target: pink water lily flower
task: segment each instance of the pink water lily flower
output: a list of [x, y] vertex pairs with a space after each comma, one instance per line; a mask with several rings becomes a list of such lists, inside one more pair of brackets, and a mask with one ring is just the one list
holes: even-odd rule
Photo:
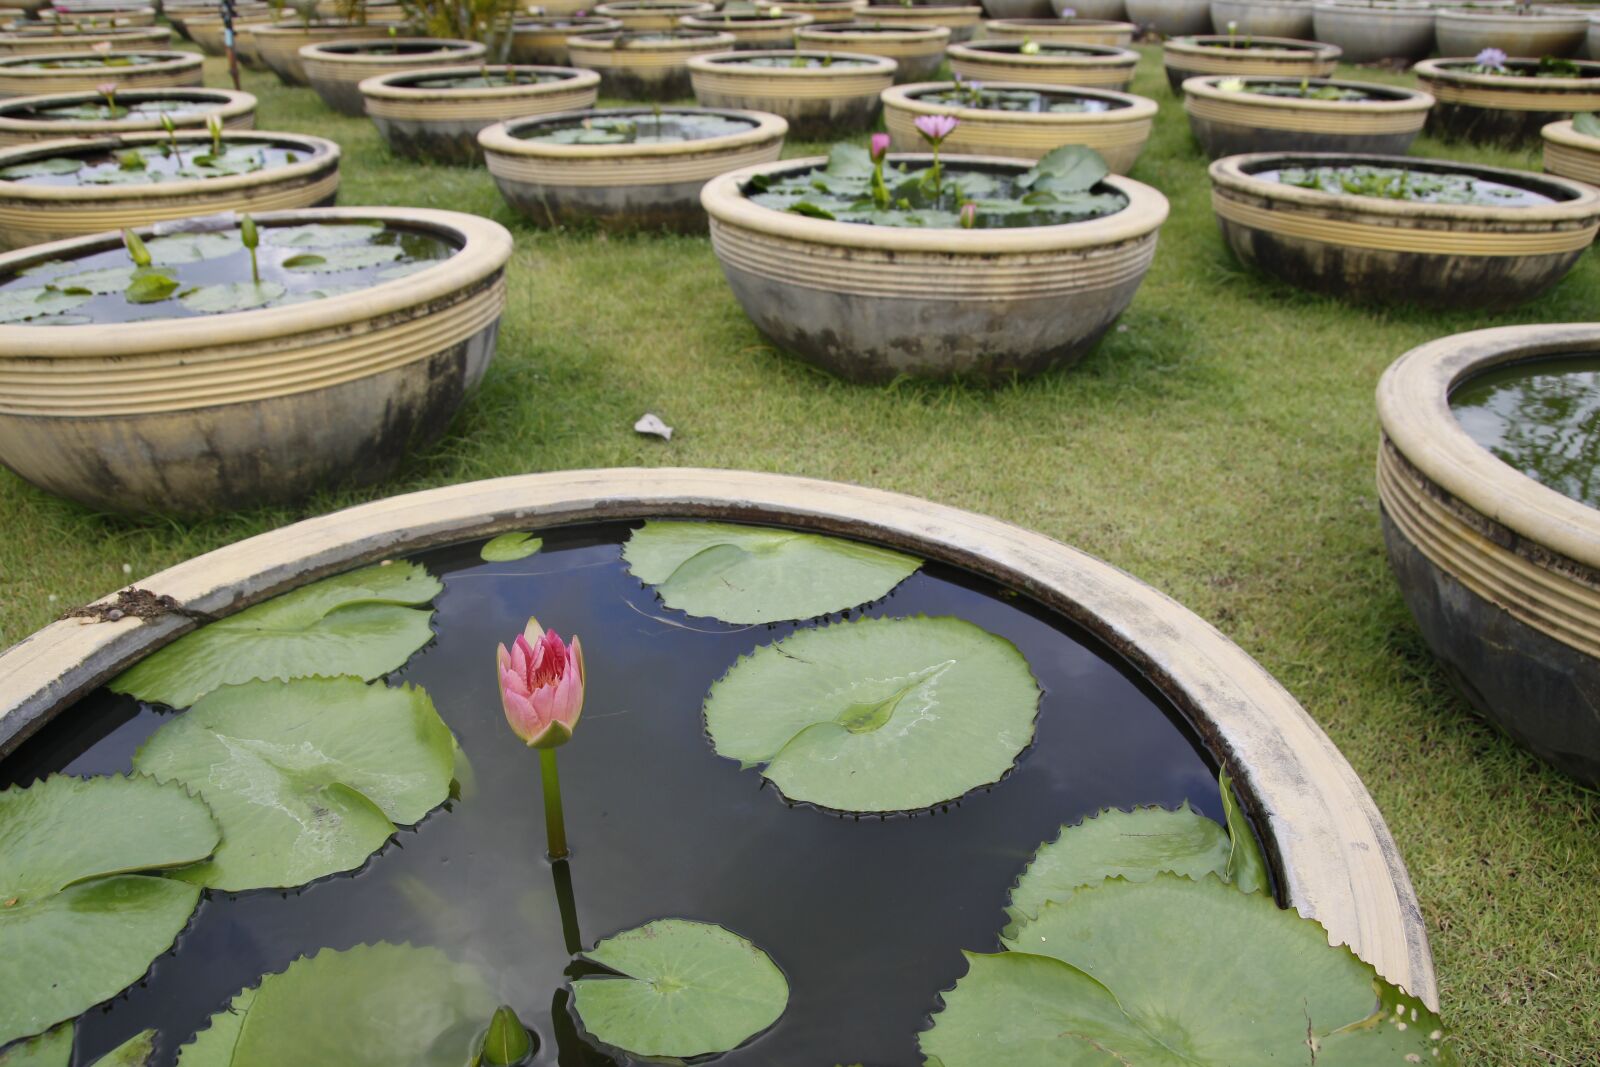
[[873, 162], [880, 162], [889, 149], [891, 139], [887, 133], [874, 133], [870, 140], [869, 154]]
[[1507, 59], [1507, 54], [1501, 49], [1490, 47], [1482, 50], [1476, 57], [1476, 65], [1488, 69], [1494, 70], [1503, 69]]
[[1076, 17], [1076, 12], [1074, 8], [1066, 7], [1059, 12], [1059, 17], [1063, 19], [1071, 19]]
[[116, 82], [107, 82], [99, 84], [95, 87], [96, 91], [103, 96], [113, 96], [117, 90], [118, 86]]
[[923, 138], [936, 147], [942, 143], [959, 125], [959, 120], [953, 116], [943, 115], [921, 115], [914, 120], [914, 125]]
[[570, 740], [580, 717], [584, 700], [585, 670], [581, 642], [575, 635], [569, 647], [555, 631], [546, 631], [531, 617], [523, 635], [518, 636], [509, 651], [502, 643], [497, 650], [497, 663], [502, 704], [509, 726], [530, 747], [543, 749], [556, 747]]
[[91, 51], [102, 56], [109, 54], [113, 45], [108, 41], [102, 41], [96, 43], [91, 46]]

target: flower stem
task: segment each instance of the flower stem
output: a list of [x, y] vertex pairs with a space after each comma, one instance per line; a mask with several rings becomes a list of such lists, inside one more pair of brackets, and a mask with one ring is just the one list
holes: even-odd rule
[[564, 859], [568, 854], [555, 748], [544, 748], [539, 750], [549, 857], [553, 860]]

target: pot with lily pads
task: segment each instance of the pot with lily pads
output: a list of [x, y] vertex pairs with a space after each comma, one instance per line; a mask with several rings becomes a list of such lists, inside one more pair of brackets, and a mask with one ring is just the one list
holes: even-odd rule
[[398, 28], [393, 23], [361, 22], [338, 19], [280, 21], [275, 24], [248, 26], [252, 45], [264, 65], [275, 74], [284, 85], [308, 87], [309, 83], [299, 51], [306, 45], [347, 40], [390, 39]]
[[820, 51], [786, 50], [726, 53], [690, 58], [689, 66], [696, 102], [705, 107], [758, 111], [779, 115], [788, 123], [791, 136], [809, 140], [865, 131], [873, 127], [881, 108], [880, 94], [892, 85], [898, 64], [888, 58]]
[[1578, 113], [1600, 111], [1600, 63], [1583, 60], [1555, 59], [1511, 59], [1491, 50], [1474, 58], [1426, 60], [1415, 67], [1419, 86], [1438, 100], [1426, 124], [1430, 133], [1449, 140], [1464, 140], [1474, 144], [1525, 147], [1539, 144], [1542, 127]]
[[1600, 325], [1505, 326], [1442, 338], [1405, 353], [1383, 376], [1377, 396], [1382, 435], [1377, 466], [1384, 539], [1400, 590], [1429, 648], [1472, 708], [1549, 763], [1590, 787], [1600, 785], [1600, 731], [1591, 697], [1600, 683], [1600, 462]]
[[1589, 26], [1588, 16], [1582, 11], [1572, 10], [1560, 13], [1518, 5], [1506, 9], [1441, 6], [1436, 15], [1436, 38], [1439, 51], [1444, 57], [1475, 56], [1485, 49], [1495, 48], [1511, 56], [1540, 57], [1572, 57], [1584, 46]]
[[721, 53], [732, 49], [736, 40], [729, 33], [678, 29], [655, 31], [627, 31], [571, 37], [568, 43], [573, 66], [598, 72], [604, 95], [631, 100], [677, 100], [693, 94], [688, 62], [692, 57]]
[[6, 56], [88, 50], [103, 44], [108, 51], [123, 52], [165, 48], [170, 44], [172, 35], [167, 27], [134, 27], [101, 29], [41, 26], [0, 32], [0, 56]]
[[923, 81], [935, 77], [944, 60], [951, 32], [943, 26], [910, 27], [864, 22], [816, 24], [796, 30], [796, 48], [803, 50], [819, 50], [892, 59], [898, 65], [895, 77], [897, 83]]
[[795, 30], [814, 21], [810, 15], [781, 10], [775, 14], [768, 8], [766, 11], [725, 11], [713, 14], [683, 16], [678, 23], [684, 28], [727, 33], [735, 37], [734, 50], [764, 51], [793, 48]]
[[1452, 161], [1336, 153], [1261, 153], [1223, 158], [1211, 164], [1213, 206], [1225, 240], [1242, 261], [1301, 288], [1349, 297], [1454, 309], [1512, 307], [1540, 295], [1560, 281], [1587, 250], [1600, 226], [1600, 190], [1564, 178]]
[[926, 116], [951, 116], [959, 122], [941, 144], [949, 153], [1039, 159], [1061, 145], [1083, 145], [1099, 153], [1113, 174], [1125, 174], [1135, 163], [1150, 135], [1158, 108], [1153, 100], [1114, 91], [1026, 85], [1022, 83], [983, 83], [941, 82], [892, 87], [883, 93], [885, 127], [890, 134], [892, 151], [916, 151], [924, 140], [916, 121]]
[[487, 127], [516, 118], [592, 108], [598, 96], [600, 76], [593, 71], [565, 67], [497, 65], [394, 73], [371, 78], [360, 85], [367, 110], [391, 152], [404, 158], [459, 165], [480, 163], [483, 157], [477, 134]]
[[1020, 42], [995, 40], [952, 46], [949, 50], [950, 68], [955, 75], [967, 81], [1021, 83], [1117, 90], [1125, 90], [1133, 80], [1140, 53], [1127, 48], [1080, 44], [1061, 44], [1028, 40]]
[[55, 5], [38, 13], [38, 17], [42, 21], [66, 25], [80, 25], [87, 24], [95, 27], [116, 26], [150, 26], [155, 24], [157, 12], [154, 7], [141, 4], [76, 4], [71, 6]]
[[1170, 38], [1163, 43], [1163, 62], [1169, 89], [1178, 92], [1184, 80], [1190, 77], [1212, 75], [1239, 77], [1261, 75], [1303, 78], [1325, 78], [1335, 73], [1340, 52], [1337, 46], [1308, 41], [1253, 36], [1236, 33]]
[[974, 4], [948, 3], [920, 3], [904, 0], [899, 3], [870, 4], [859, 13], [859, 22], [879, 25], [905, 27], [944, 27], [950, 31], [949, 42], [954, 43], [971, 40], [977, 35], [983, 20], [984, 7]]
[[0, 146], [71, 137], [88, 137], [163, 130], [162, 115], [181, 130], [204, 129], [212, 115], [218, 117], [227, 130], [248, 130], [255, 126], [256, 97], [246, 92], [195, 88], [191, 89], [134, 89], [117, 91], [112, 102], [97, 91], [56, 94], [0, 100]]
[[1210, 0], [1211, 27], [1213, 33], [1228, 33], [1231, 25], [1234, 32], [1299, 40], [1315, 40], [1313, 10], [1311, 0]]
[[70, 52], [0, 57], [0, 98], [92, 91], [103, 95], [108, 88], [115, 91], [132, 89], [197, 88], [203, 85], [203, 57], [190, 52], [174, 51], [119, 53]]
[[829, 155], [749, 168], [708, 182], [702, 198], [712, 220], [712, 244], [735, 295], [758, 329], [778, 347], [849, 381], [886, 382], [901, 377], [1001, 381], [1070, 364], [1089, 351], [1131, 301], [1154, 255], [1157, 231], [1168, 213], [1165, 197], [1145, 185], [1114, 175], [1094, 151], [1075, 145], [1055, 149], [1037, 163], [997, 157], [939, 155], [939, 146], [959, 124], [952, 116], [929, 115], [917, 127], [934, 150], [932, 155], [888, 156], [889, 137], [875, 137], [870, 150], [837, 144]]
[[1369, 63], [1387, 59], [1420, 60], [1433, 52], [1435, 36], [1435, 9], [1423, 0], [1313, 0], [1314, 39], [1339, 46], [1345, 63]]
[[1540, 131], [1543, 141], [1543, 167], [1546, 172], [1600, 187], [1600, 115], [1584, 112], [1573, 119], [1549, 124]]
[[35, 246], [0, 257], [0, 461], [34, 484], [100, 510], [187, 515], [296, 500], [327, 486], [371, 483], [393, 471], [409, 449], [438, 437], [492, 358], [512, 240], [502, 226], [476, 216], [416, 208], [321, 209], [213, 216]]
[[682, 17], [693, 15], [709, 15], [715, 13], [716, 5], [698, 0], [615, 0], [615, 2], [600, 4], [593, 8], [594, 15], [619, 20], [624, 31], [630, 32], [671, 30], [677, 28]]
[[1193, 134], [1208, 158], [1260, 152], [1348, 152], [1361, 154], [1404, 155], [1423, 128], [1434, 98], [1417, 90], [1367, 82], [1260, 77], [1235, 78], [1208, 76], [1187, 79], [1183, 84], [1184, 106]]
[[810, 14], [814, 23], [850, 22], [858, 19], [860, 11], [867, 6], [868, 0], [776, 0], [769, 2], [758, 1], [755, 6], [759, 10], [769, 10], [775, 7], [782, 12]]
[[1126, 0], [1127, 18], [1145, 29], [1165, 37], [1205, 34], [1211, 30], [1209, 0]]
[[709, 108], [657, 107], [589, 110], [515, 120], [485, 129], [479, 136], [489, 170], [508, 203], [521, 214], [544, 226], [592, 225], [611, 230], [667, 230], [702, 233], [707, 225], [700, 192], [708, 180], [726, 172], [778, 159], [787, 129], [786, 121], [772, 114]]
[[538, 18], [520, 18], [514, 23], [510, 48], [510, 57], [513, 63], [527, 65], [566, 66], [571, 63], [567, 42], [569, 37], [618, 31], [623, 28], [619, 20], [594, 16], [563, 15]]
[[[32, 1041], [84, 1057], [156, 1035], [187, 1062], [391, 1067], [428, 1048], [427, 1063], [609, 1062], [729, 1056], [727, 1062], [1016, 1064], [1024, 1041], [1051, 1063], [1084, 1058], [1077, 1034], [1093, 1021], [1098, 1045], [1128, 1061], [1156, 1025], [1193, 1067], [1295, 1060], [1309, 1037], [1329, 1062], [1450, 1062], [1420, 908], [1381, 815], [1340, 753], [1280, 684], [1211, 627], [1148, 585], [1060, 543], [975, 514], [871, 489], [747, 472], [662, 469], [562, 472], [473, 483], [378, 502], [276, 530], [159, 573], [0, 654], [0, 799], [10, 833], [5, 883], [17, 938], [59, 948], [1, 973], [0, 1042]], [[1113, 962], [1077, 956], [1085, 925], [1117, 932]], [[839, 968], [836, 961], [865, 944], [891, 967]], [[738, 863], [681, 865], [738, 840]], [[1214, 981], [1218, 956], [1238, 962], [1235, 981]], [[91, 924], [93, 952], [59, 934]], [[830, 893], [848, 875], [872, 893]], [[659, 877], [612, 876], [659, 862]]]
[[300, 65], [310, 85], [330, 108], [343, 114], [357, 116], [364, 114], [365, 101], [359, 86], [369, 78], [385, 74], [453, 66], [481, 62], [487, 46], [477, 41], [408, 37], [404, 38], [333, 41], [304, 45], [299, 52]]
[[1124, 21], [1071, 17], [1056, 18], [1035, 18], [991, 19], [984, 24], [985, 39], [1005, 41], [1017, 40], [1077, 44], [1088, 44], [1124, 47], [1130, 45], [1139, 27]]
[[215, 125], [210, 132], [143, 133], [37, 143], [0, 150], [0, 247], [15, 248], [112, 230], [222, 212], [259, 212], [330, 206], [335, 202], [339, 180], [340, 149], [333, 141], [298, 134], [226, 131]]

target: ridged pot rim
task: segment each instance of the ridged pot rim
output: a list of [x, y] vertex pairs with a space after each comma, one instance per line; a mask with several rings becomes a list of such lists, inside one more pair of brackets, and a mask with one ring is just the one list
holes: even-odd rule
[[357, 89], [366, 97], [416, 102], [433, 100], [450, 101], [529, 97], [598, 86], [601, 80], [599, 73], [590, 69], [534, 64], [493, 64], [486, 68], [491, 73], [505, 71], [509, 65], [519, 72], [556, 73], [563, 75], [560, 81], [500, 86], [441, 88], [416, 88], [398, 83], [405, 80], [434, 78], [476, 74], [485, 68], [473, 66], [431, 68], [425, 71], [399, 71], [376, 75], [362, 80]]
[[[759, 78], [821, 79], [855, 77], [874, 74], [892, 76], [898, 69], [899, 63], [891, 58], [848, 52], [796, 48], [721, 52], [690, 57], [688, 64], [690, 71]], [[753, 58], [774, 57], [829, 57], [847, 61], [850, 65], [839, 67], [796, 68], [772, 67], [743, 67], [742, 62]]]
[[826, 11], [855, 10], [866, 6], [868, 0], [757, 0], [757, 8], [777, 6], [782, 7], [791, 7], [803, 11], [821, 10]]
[[615, 0], [615, 2], [602, 3], [591, 9], [606, 16], [615, 17], [616, 13], [635, 15], [664, 14], [684, 15], [710, 12], [715, 10], [715, 4], [696, 0]]
[[708, 15], [687, 15], [679, 18], [678, 23], [685, 28], [727, 32], [733, 32], [738, 29], [777, 29], [794, 28], [814, 24], [815, 17], [806, 13], [788, 13], [767, 17], [744, 17], [734, 20], [727, 19], [721, 12]]
[[[391, 26], [403, 35], [406, 29], [397, 23], [375, 22], [371, 21], [361, 24], [346, 20], [314, 20], [312, 25], [304, 25], [298, 22], [282, 22], [271, 24], [255, 24], [250, 29], [258, 37], [265, 35], [270, 39], [297, 35], [312, 36], [328, 36], [360, 30], [385, 30]], [[334, 21], [338, 23], [334, 25], [327, 24]]]
[[1323, 61], [1336, 60], [1343, 52], [1339, 46], [1321, 42], [1279, 37], [1252, 36], [1247, 39], [1254, 44], [1266, 43], [1283, 47], [1250, 50], [1210, 47], [1207, 42], [1230, 40], [1227, 34], [1207, 34], [1203, 35], [1189, 35], [1169, 38], [1163, 42], [1163, 54], [1195, 55], [1237, 58], [1242, 62], [1257, 60], [1289, 61], [1303, 59]]
[[[512, 251], [512, 238], [504, 226], [477, 215], [434, 209], [387, 207], [305, 208], [254, 214], [257, 223], [357, 222], [374, 220], [422, 228], [461, 244], [456, 254], [420, 271], [355, 291], [282, 307], [256, 309], [200, 317], [108, 324], [35, 326], [0, 323], [0, 353], [69, 360], [166, 353], [177, 350], [239, 344], [257, 344], [266, 339], [340, 328], [429, 304], [503, 268]], [[57, 241], [0, 254], [0, 278], [16, 268], [119, 246], [122, 237], [116, 231]], [[144, 237], [236, 225], [236, 216], [232, 212], [135, 228]]]
[[[98, 54], [90, 51], [32, 53], [0, 55], [0, 75], [29, 77], [89, 77], [93, 75], [93, 68], [67, 68], [32, 70], [14, 69], [26, 64], [65, 59], [100, 58]], [[203, 57], [196, 53], [175, 50], [155, 49], [142, 49], [113, 55], [162, 56], [161, 60], [150, 64], [122, 66], [110, 68], [118, 76], [156, 72], [165, 72], [203, 63]]]
[[392, 43], [387, 37], [325, 41], [301, 46], [297, 51], [301, 59], [350, 66], [368, 66], [376, 68], [446, 58], [465, 60], [485, 55], [488, 47], [483, 43], [457, 39], [413, 37], [402, 38], [408, 44], [421, 44], [438, 46], [428, 51], [399, 54], [369, 54], [334, 51], [342, 47], [385, 46]]
[[1593, 76], [1574, 78], [1537, 78], [1502, 75], [1483, 74], [1453, 69], [1444, 64], [1475, 62], [1471, 57], [1445, 57], [1419, 61], [1412, 69], [1417, 78], [1432, 78], [1440, 81], [1491, 89], [1511, 89], [1556, 94], [1566, 91], [1593, 92], [1600, 88], [1600, 61], [1573, 60], [1581, 68], [1592, 68]]
[[[623, 26], [622, 20], [601, 16], [541, 16], [515, 20], [513, 24], [513, 36], [527, 32], [556, 32], [567, 30], [587, 32], [621, 30]], [[547, 25], [558, 22], [568, 24], [563, 26]]]
[[1314, 5], [1314, 0], [1209, 0], [1214, 5], [1219, 4], [1248, 7], [1285, 8], [1296, 8], [1311, 9]]
[[1396, 99], [1351, 101], [1317, 100], [1221, 90], [1216, 84], [1225, 80], [1239, 80], [1248, 83], [1286, 83], [1297, 84], [1302, 80], [1280, 75], [1197, 75], [1184, 80], [1181, 87], [1185, 94], [1232, 103], [1284, 110], [1331, 113], [1338, 112], [1369, 114], [1416, 111], [1427, 113], [1435, 103], [1434, 96], [1423, 91], [1406, 87], [1341, 79], [1310, 79], [1315, 85], [1399, 94]]
[[946, 42], [952, 33], [948, 27], [907, 25], [894, 26], [853, 21], [837, 23], [818, 23], [797, 29], [796, 39], [846, 40], [855, 43], [868, 43], [874, 41], [940, 43]]
[[1542, 546], [1591, 569], [1600, 569], [1600, 511], [1542, 484], [1503, 461], [1472, 439], [1450, 409], [1449, 395], [1469, 378], [1498, 366], [1550, 356], [1600, 351], [1600, 322], [1495, 327], [1440, 338], [1407, 351], [1385, 371], [1376, 390], [1380, 426], [1402, 455], [1430, 481], [1483, 515]]
[[1466, 24], [1504, 23], [1517, 26], [1532, 25], [1549, 28], [1556, 28], [1564, 25], [1580, 30], [1587, 29], [1588, 16], [1581, 12], [1564, 15], [1512, 7], [1484, 12], [1477, 12], [1449, 6], [1438, 6], [1435, 15], [1439, 21], [1459, 22]]
[[[787, 239], [836, 248], [970, 256], [981, 259], [1001, 255], [1068, 251], [1103, 246], [1153, 235], [1167, 219], [1169, 203], [1158, 190], [1123, 176], [1112, 174], [1101, 180], [1126, 196], [1129, 202], [1123, 210], [1094, 220], [1045, 226], [992, 229], [916, 229], [839, 222], [779, 211], [752, 203], [741, 189], [753, 177], [826, 166], [827, 156], [814, 156], [754, 165], [713, 178], [702, 188], [701, 201], [711, 218], [726, 225]], [[945, 166], [966, 164], [1022, 172], [1032, 168], [1034, 161], [1000, 156], [940, 154]], [[930, 162], [933, 156], [920, 153], [890, 153], [890, 162]]]
[[[64, 137], [70, 137], [79, 129], [95, 126], [94, 133], [115, 132], [112, 125], [128, 119], [87, 120], [83, 119], [25, 119], [12, 116], [7, 112], [23, 109], [100, 102], [104, 97], [92, 90], [77, 90], [0, 99], [0, 132], [21, 133], [40, 133], [59, 129]], [[123, 101], [207, 97], [218, 106], [207, 112], [224, 120], [252, 112], [257, 106], [257, 98], [249, 92], [201, 87], [118, 88], [117, 97]], [[153, 121], [159, 129], [159, 118], [152, 117], [141, 121]]]
[[[1074, 18], [1067, 19], [1026, 18], [990, 19], [986, 21], [985, 28], [990, 30], [1001, 29], [1017, 29], [1022, 30], [1051, 28], [1074, 29], [1078, 28], [1102, 30], [1109, 32], [1137, 32], [1138, 26], [1131, 22], [1110, 19]], [[1292, 2], [1303, 3], [1307, 0], [1274, 0], [1274, 2]]]
[[165, 27], [112, 27], [81, 30], [64, 33], [53, 33], [39, 32], [43, 29], [60, 29], [55, 26], [46, 26], [39, 29], [0, 32], [0, 46], [18, 43], [29, 43], [53, 39], [65, 41], [90, 41], [109, 40], [113, 42], [138, 41], [170, 41], [171, 31]]
[[984, 89], [1007, 90], [1031, 90], [1050, 96], [1082, 97], [1112, 102], [1119, 106], [1103, 112], [1036, 113], [925, 102], [916, 98], [915, 93], [958, 88], [955, 81], [912, 83], [892, 86], [879, 94], [884, 106], [920, 114], [953, 115], [963, 122], [990, 124], [1090, 126], [1120, 124], [1132, 121], [1153, 120], [1160, 108], [1154, 100], [1128, 93], [1098, 88], [1042, 85], [1024, 82], [983, 82]]
[[963, 16], [973, 18], [981, 18], [984, 11], [983, 6], [957, 3], [934, 5], [919, 5], [908, 7], [896, 5], [875, 5], [869, 3], [867, 7], [860, 9], [861, 21], [885, 20], [890, 21], [924, 18]]
[[[612, 31], [602, 34], [589, 34], [572, 36], [567, 39], [568, 48], [580, 51], [608, 52], [614, 55], [641, 55], [686, 52], [703, 52], [709, 49], [723, 51], [732, 48], [738, 39], [731, 33], [674, 29], [672, 30]], [[663, 34], [679, 35], [668, 41], [653, 41], [620, 49], [616, 48], [615, 36], [626, 33]]]
[[1360, 3], [1355, 0], [1311, 0], [1313, 14], [1323, 13], [1341, 15], [1357, 15], [1382, 21], [1427, 22], [1431, 24], [1435, 22], [1436, 13], [1434, 8], [1426, 2], [1406, 3], [1399, 0], [1383, 0], [1370, 4]]
[[569, 145], [530, 141], [513, 136], [514, 129], [605, 116], [654, 116], [655, 110], [647, 105], [626, 107], [579, 109], [507, 120], [485, 128], [478, 133], [479, 143], [486, 153], [554, 161], [570, 161], [645, 159], [660, 160], [680, 156], [700, 156], [708, 153], [733, 152], [781, 138], [787, 134], [788, 122], [779, 116], [764, 112], [738, 109], [670, 106], [661, 108], [660, 115], [683, 114], [708, 115], [738, 118], [754, 123], [748, 130], [689, 141], [654, 144], [629, 144]]
[[1540, 131], [1544, 141], [1578, 149], [1600, 155], [1600, 137], [1585, 134], [1575, 130], [1572, 119], [1549, 122]]
[[[1079, 549], [1015, 525], [955, 507], [878, 489], [778, 474], [668, 467], [548, 472], [466, 483], [393, 497], [298, 522], [215, 550], [137, 581], [156, 596], [169, 596], [193, 614], [224, 616], [321, 577], [426, 548], [514, 531], [591, 522], [670, 518], [753, 522], [855, 537], [968, 570], [1022, 593], [1079, 624], [1111, 648], [1202, 732], [1212, 757], [1229, 766], [1244, 802], [1263, 830], [1268, 855], [1288, 903], [1325, 924], [1335, 942], [1347, 943], [1381, 973], [1431, 1005], [1438, 1002], [1427, 929], [1404, 862], [1372, 797], [1334, 743], [1279, 681], [1220, 631], [1156, 588]], [[186, 616], [175, 613], [144, 621], [131, 614], [113, 622], [57, 621], [0, 654], [0, 751], [114, 674], [194, 627]]]
[[[249, 10], [237, 12], [233, 19], [236, 25], [242, 22], [249, 22], [253, 23], [277, 21], [278, 17], [272, 13], [270, 7], [265, 7], [259, 10]], [[205, 25], [211, 23], [222, 23], [222, 15], [218, 14], [191, 14], [183, 17], [184, 25], [192, 30], [196, 25]]]
[[[1317, 212], [1385, 217], [1392, 220], [1453, 222], [1476, 225], [1511, 222], [1522, 226], [1532, 223], [1558, 224], [1600, 217], [1600, 189], [1552, 175], [1432, 158], [1358, 153], [1266, 152], [1222, 157], [1208, 167], [1213, 186]], [[1521, 207], [1424, 203], [1350, 195], [1339, 195], [1256, 178], [1250, 171], [1302, 164], [1320, 165], [1367, 165], [1465, 174], [1537, 192], [1548, 192], [1540, 187], [1553, 187], [1571, 194], [1569, 199], [1548, 205]]]
[[949, 45], [948, 53], [954, 58], [988, 62], [1013, 62], [1017, 64], [1053, 67], [1067, 67], [1104, 64], [1135, 66], [1139, 59], [1139, 53], [1131, 49], [1115, 46], [1073, 43], [1071, 47], [1091, 54], [1079, 56], [1067, 56], [1039, 54], [1026, 54], [1019, 52], [1020, 42], [1001, 40], [980, 40]]
[[[270, 145], [309, 152], [308, 158], [258, 171], [204, 179], [194, 178], [139, 184], [113, 185], [32, 185], [0, 178], [0, 202], [19, 204], [103, 206], [114, 203], [223, 194], [310, 177], [339, 165], [341, 146], [328, 139], [296, 133], [265, 131], [224, 130], [223, 142]], [[159, 131], [40, 141], [0, 149], [0, 171], [33, 158], [96, 151], [112, 152], [132, 146], [169, 143], [175, 137], [179, 144], [207, 145], [212, 141], [208, 131], [179, 131], [172, 135]]]

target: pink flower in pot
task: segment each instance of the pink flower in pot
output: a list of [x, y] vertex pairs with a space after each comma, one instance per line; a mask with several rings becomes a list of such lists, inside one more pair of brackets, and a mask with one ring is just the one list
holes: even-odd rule
[[586, 672], [581, 644], [576, 635], [568, 646], [555, 631], [546, 631], [531, 617], [523, 634], [518, 636], [509, 650], [502, 643], [497, 650], [497, 672], [503, 711], [514, 733], [529, 747], [539, 749], [549, 856], [558, 860], [568, 855], [555, 749], [571, 740], [583, 708]]

